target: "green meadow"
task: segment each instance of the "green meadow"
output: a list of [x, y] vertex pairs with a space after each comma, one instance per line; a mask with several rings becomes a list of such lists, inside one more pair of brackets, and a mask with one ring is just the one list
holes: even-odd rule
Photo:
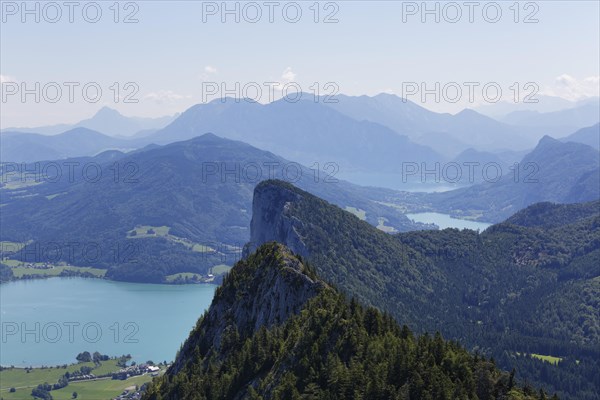
[[393, 233], [398, 231], [393, 227], [387, 226], [386, 225], [387, 219], [383, 217], [379, 217], [378, 219], [378, 223], [377, 228], [378, 229], [387, 233]]
[[127, 232], [128, 239], [145, 238], [162, 237], [172, 242], [178, 243], [182, 244], [195, 252], [212, 252], [216, 250], [208, 246], [193, 242], [188, 239], [169, 234], [170, 227], [166, 226], [155, 226], [143, 225], [141, 226], [137, 226], [133, 229]]
[[[91, 274], [98, 278], [102, 278], [106, 274], [106, 270], [89, 267], [65, 266], [56, 266], [52, 268], [44, 269], [37, 269], [24, 266], [21, 262], [14, 260], [7, 260], [3, 262], [12, 267], [13, 274], [17, 278], [21, 278], [25, 275], [32, 275], [42, 277], [50, 277], [59, 276], [64, 271], [70, 271], [83, 273], [86, 272]], [[20, 265], [16, 267], [14, 264]]]
[[228, 265], [222, 264], [218, 264], [220, 265], [216, 265], [211, 268], [211, 273], [215, 275], [219, 275], [227, 273], [231, 270], [232, 267]]
[[363, 210], [358, 208], [347, 206], [346, 205], [345, 210], [353, 214], [362, 220], [366, 220], [366, 211]]
[[[0, 371], [0, 398], [6, 400], [32, 400], [31, 390], [39, 384], [46, 382], [50, 384], [56, 383], [66, 372], [72, 372], [78, 370], [83, 366], [88, 366], [94, 368], [92, 372], [96, 375], [102, 375], [118, 371], [120, 367], [116, 365], [116, 358], [103, 362], [97, 367], [92, 362], [73, 364], [65, 367], [34, 368], [28, 371], [23, 368], [11, 368]], [[138, 387], [152, 379], [150, 375], [146, 374], [123, 380], [114, 380], [110, 378], [102, 378], [95, 380], [71, 382], [65, 388], [51, 391], [52, 399], [61, 400], [72, 399], [73, 392], [77, 392], [78, 399], [91, 400], [110, 399], [118, 395], [128, 388]], [[13, 393], [9, 392], [12, 387], [17, 390]]]

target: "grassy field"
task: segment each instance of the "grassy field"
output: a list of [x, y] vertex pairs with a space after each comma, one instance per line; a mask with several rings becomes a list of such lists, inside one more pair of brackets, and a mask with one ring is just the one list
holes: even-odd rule
[[347, 206], [346, 205], [345, 210], [353, 214], [362, 220], [366, 220], [366, 211], [353, 207]]
[[192, 246], [192, 251], [199, 252], [211, 252], [215, 250], [209, 246], [204, 245], [196, 243], [195, 242]]
[[181, 279], [191, 278], [195, 277], [200, 280], [202, 277], [200, 274], [187, 272], [185, 273], [178, 273], [166, 276], [166, 281], [168, 282], [172, 282], [176, 280], [178, 279], [176, 278], [183, 278]]
[[[59, 276], [64, 271], [88, 272], [96, 277], [101, 278], [106, 274], [106, 270], [96, 268], [88, 267], [64, 266], [55, 266], [54, 268], [46, 269], [40, 269], [30, 268], [23, 266], [15, 266], [14, 260], [6, 260], [5, 264], [11, 266], [13, 273], [16, 278], [20, 278], [24, 275], [32, 275], [52, 277], [53, 276]], [[17, 265], [21, 265], [23, 264], [16, 261]]]
[[403, 205], [399, 204], [392, 203], [379, 201], [375, 201], [375, 203], [379, 204], [393, 208], [397, 209], [399, 211], [404, 214], [410, 212], [409, 208]]
[[[42, 181], [37, 181], [34, 179], [26, 179], [28, 180], [18, 178], [16, 179], [6, 181], [4, 187], [3, 185], [3, 189], [12, 190], [21, 189], [37, 185], [43, 183]], [[3, 178], [0, 178], [3, 182], [7, 179]]]
[[[130, 239], [143, 238], [162, 237], [172, 242], [178, 243], [182, 244], [195, 252], [211, 252], [216, 250], [208, 246], [196, 243], [184, 238], [182, 238], [169, 234], [170, 227], [166, 226], [136, 226], [135, 228], [127, 232], [127, 237]], [[154, 233], [148, 233], [151, 229]], [[135, 235], [131, 236], [134, 231]]]
[[110, 373], [117, 371], [121, 369], [122, 368], [117, 365], [118, 360], [116, 359], [113, 359], [102, 362], [100, 366], [99, 366], [93, 370], [93, 374], [98, 376]]
[[45, 195], [46, 199], [51, 200], [61, 195], [66, 194], [66, 192], [63, 192], [54, 194], [46, 196]]
[[[127, 232], [129, 236], [129, 234], [135, 231], [136, 235], [135, 237], [156, 237], [167, 236], [171, 228], [167, 226], [137, 226], [132, 230]], [[151, 229], [155, 233], [148, 233]]]
[[25, 264], [17, 260], [5, 259], [2, 262], [2, 263], [11, 267], [17, 267]]
[[23, 368], [13, 368], [0, 371], [0, 391], [8, 390], [11, 387], [24, 387], [22, 386], [33, 387], [41, 383], [47, 382], [52, 384], [57, 382], [59, 378], [67, 372], [72, 372], [78, 370], [83, 366], [94, 367], [93, 374], [100, 375], [117, 371], [121, 368], [116, 365], [117, 359], [112, 359], [103, 362], [99, 367], [95, 367], [94, 362], [80, 363], [69, 365], [65, 368], [55, 366], [50, 368], [32, 368], [29, 373]]
[[65, 400], [72, 399], [72, 393], [77, 391], [78, 395], [77, 400], [110, 400], [123, 392], [127, 388], [134, 386], [139, 386], [152, 380], [151, 375], [144, 375], [132, 377], [126, 380], [117, 380], [107, 379], [94, 381], [71, 383], [65, 388], [50, 392], [54, 400]]
[[[539, 359], [539, 360], [547, 362], [553, 365], [557, 365], [563, 359], [560, 357], [551, 356], [547, 355], [542, 355], [533, 353], [529, 355], [533, 358]], [[525, 354], [523, 354], [519, 352], [516, 352], [517, 356], [521, 356]]]
[[14, 253], [20, 251], [27, 244], [24, 242], [18, 242], [4, 241], [0, 241], [0, 251], [10, 253]]
[[232, 267], [224, 264], [218, 264], [220, 265], [216, 265], [211, 268], [212, 274], [217, 275], [219, 275], [227, 273], [231, 270]]
[[6, 369], [0, 372], [0, 390], [1, 396], [4, 396], [6, 391], [12, 387], [18, 388], [21, 387], [34, 387], [41, 383], [47, 382], [50, 383], [54, 383], [58, 381], [58, 379], [68, 371], [71, 372], [78, 370], [83, 366], [88, 366], [93, 367], [94, 363], [89, 363], [73, 364], [64, 369], [55, 367], [49, 368], [34, 368], [28, 374], [24, 368], [18, 368]]
[[[95, 367], [92, 362], [69, 365], [65, 368], [34, 368], [28, 373], [23, 368], [16, 368], [0, 371], [0, 398], [7, 400], [31, 400], [31, 389], [42, 383], [47, 382], [51, 384], [56, 383], [60, 377], [68, 371], [72, 372], [78, 370], [83, 366]], [[125, 380], [100, 379], [92, 381], [72, 382], [65, 388], [51, 392], [54, 399], [71, 399], [73, 391], [78, 393], [78, 399], [100, 400], [113, 398], [130, 386], [139, 386], [151, 380], [151, 375], [141, 375]], [[118, 371], [117, 360], [113, 359], [104, 362], [92, 371], [96, 376]], [[9, 393], [11, 387], [17, 388], [15, 393]]]
[[171, 241], [174, 242], [182, 244], [190, 249], [195, 252], [210, 252], [214, 251], [214, 249], [208, 246], [192, 242], [186, 239], [171, 235], [167, 235], [166, 238]]
[[554, 365], [557, 365], [562, 359], [561, 357], [557, 357], [546, 355], [544, 355], [534, 354], [532, 352], [531, 357], [536, 358]]
[[[65, 400], [72, 399], [72, 393], [76, 391], [78, 395], [77, 400], [109, 400], [121, 394], [124, 390], [133, 386], [139, 386], [153, 379], [149, 374], [132, 377], [126, 380], [113, 380], [109, 378], [91, 381], [79, 382], [71, 382], [67, 387], [57, 390], [50, 391], [54, 400]], [[32, 400], [31, 391], [32, 388], [17, 389], [15, 393], [10, 393], [8, 390], [0, 392], [0, 397], [5, 400]]]
[[393, 227], [387, 226], [385, 224], [387, 221], [387, 219], [382, 217], [379, 217], [378, 220], [378, 224], [377, 229], [381, 230], [387, 233], [393, 233], [398, 231]]

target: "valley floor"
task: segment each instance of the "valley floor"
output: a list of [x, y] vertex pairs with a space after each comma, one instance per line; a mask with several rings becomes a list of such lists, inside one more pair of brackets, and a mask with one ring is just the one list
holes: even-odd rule
[[[92, 367], [92, 373], [100, 377], [78, 381], [70, 381], [67, 387], [50, 391], [53, 399], [61, 400], [74, 399], [73, 394], [77, 392], [77, 399], [87, 400], [110, 399], [115, 398], [127, 391], [127, 395], [133, 396], [142, 385], [152, 380], [152, 374], [145, 373], [124, 379], [112, 379], [111, 374], [117, 372], [122, 369], [117, 364], [117, 359], [111, 359], [96, 366], [93, 362], [78, 363], [70, 365], [25, 369], [27, 368], [3, 368], [0, 372], [0, 399], [7, 400], [32, 400], [31, 392], [37, 385], [46, 383], [55, 384], [67, 372], [71, 373], [78, 370], [82, 367]], [[162, 374], [165, 370], [165, 366], [160, 366], [160, 370], [153, 374]]]

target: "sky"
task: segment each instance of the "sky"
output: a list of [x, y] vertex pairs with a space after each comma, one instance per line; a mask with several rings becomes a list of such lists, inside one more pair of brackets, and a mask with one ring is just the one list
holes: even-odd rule
[[164, 1], [32, 2], [2, 1], [0, 30], [1, 128], [71, 123], [88, 118], [104, 105], [119, 110], [123, 115], [155, 117], [182, 112], [190, 106], [227, 95], [240, 98], [247, 97], [263, 102], [280, 97], [284, 89], [290, 97], [299, 89], [309, 98], [315, 94], [375, 95], [382, 92], [397, 94], [437, 112], [453, 112], [501, 101], [518, 102], [548, 94], [574, 101], [598, 95], [600, 60], [599, 1], [410, 2], [378, 1], [297, 2], [277, 1], [238, 2]]

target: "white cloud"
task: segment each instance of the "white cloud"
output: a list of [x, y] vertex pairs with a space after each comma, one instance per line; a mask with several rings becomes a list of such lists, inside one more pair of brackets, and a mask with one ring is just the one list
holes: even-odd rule
[[579, 100], [583, 98], [598, 96], [600, 95], [600, 76], [590, 76], [582, 79], [578, 79], [568, 74], [563, 74], [556, 77], [552, 86], [549, 86], [540, 92], [541, 94], [561, 97], [573, 101]]
[[293, 72], [292, 67], [287, 67], [282, 73], [280, 79], [276, 81], [273, 85], [274, 89], [278, 91], [282, 91], [283, 90], [285, 85], [291, 83], [296, 83], [295, 79], [296, 79], [297, 74]]
[[214, 75], [218, 73], [218, 69], [216, 67], [209, 65], [208, 65], [204, 67], [203, 71], [199, 76], [201, 80], [205, 81], [209, 80], [210, 75]]
[[295, 81], [297, 74], [293, 72], [291, 67], [287, 67], [282, 74], [281, 77], [284, 81], [289, 82]]
[[180, 100], [187, 99], [191, 98], [191, 96], [178, 94], [170, 90], [159, 90], [161, 91], [152, 92], [148, 93], [144, 98], [159, 103], [169, 103], [176, 102]]

